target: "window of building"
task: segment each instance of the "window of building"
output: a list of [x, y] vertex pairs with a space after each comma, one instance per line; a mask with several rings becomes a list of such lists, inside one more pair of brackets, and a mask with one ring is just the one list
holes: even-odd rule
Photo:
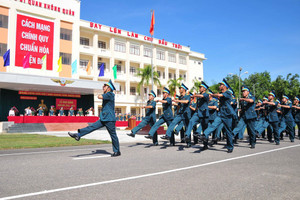
[[121, 65], [117, 65], [117, 72], [121, 72], [122, 70], [122, 66]]
[[161, 76], [161, 72], [159, 71], [157, 71], [159, 79]]
[[136, 87], [130, 87], [130, 95], [136, 95]]
[[174, 79], [176, 79], [176, 74], [174, 72]]
[[161, 89], [157, 89], [157, 96], [161, 96]]
[[80, 37], [80, 45], [90, 46], [89, 45], [89, 38]]
[[0, 44], [0, 56], [3, 56], [7, 50], [7, 44], [1, 43]]
[[136, 117], [136, 108], [131, 108], [131, 115], [135, 115]]
[[160, 50], [157, 50], [157, 59], [160, 60], [165, 60], [165, 52]]
[[165, 79], [165, 72], [163, 72], [163, 79]]
[[169, 79], [172, 79], [172, 73], [169, 73]]
[[88, 64], [89, 60], [85, 60], [81, 59], [79, 64], [80, 68], [85, 69], [86, 69], [86, 68]]
[[147, 94], [147, 88], [144, 88], [144, 94]]
[[185, 65], [187, 64], [186, 57], [184, 56], [179, 56], [179, 63]]
[[104, 65], [104, 72], [106, 68], [106, 63], [102, 62], [98, 62], [98, 69], [99, 71], [102, 64]]
[[146, 57], [150, 57], [151, 59], [152, 55], [152, 49], [150, 48], [146, 48], [145, 46], [144, 51], [144, 56]]
[[0, 15], [0, 27], [4, 28], [8, 28], [8, 16], [2, 15]]
[[179, 77], [182, 78], [182, 75], [180, 73]]
[[136, 74], [136, 68], [131, 66], [130, 67], [130, 74], [134, 74], [132, 75]]
[[73, 41], [72, 40], [72, 30], [61, 28], [60, 31], [60, 39], [65, 40]]
[[60, 52], [60, 57], [62, 57], [62, 64], [69, 65], [71, 65], [71, 56], [73, 55], [66, 53], [64, 53]]
[[162, 114], [162, 110], [160, 109], [158, 109], [158, 116], [161, 116]]
[[130, 46], [130, 54], [136, 55], [140, 55], [140, 46], [132, 44]]
[[168, 61], [171, 62], [176, 63], [176, 55], [171, 53], [169, 53], [168, 56]]
[[105, 49], [106, 49], [106, 42], [102, 41], [98, 41], [98, 48]]
[[115, 41], [114, 50], [116, 51], [125, 53], [126, 51], [126, 47], [125, 43], [117, 41]]
[[120, 108], [115, 108], [115, 111], [117, 115], [122, 114], [122, 109]]
[[122, 89], [122, 85], [120, 85], [120, 90], [119, 92], [117, 89], [116, 94], [121, 94]]

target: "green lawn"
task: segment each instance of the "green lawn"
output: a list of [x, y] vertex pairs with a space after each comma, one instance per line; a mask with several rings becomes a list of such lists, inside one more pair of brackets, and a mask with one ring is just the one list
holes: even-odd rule
[[109, 141], [92, 140], [88, 139], [81, 139], [80, 141], [76, 141], [72, 138], [68, 137], [62, 137], [50, 136], [34, 134], [0, 134], [0, 150], [9, 149], [13, 149], [34, 148], [55, 147], [72, 146], [89, 145], [102, 144], [106, 144], [111, 142]]

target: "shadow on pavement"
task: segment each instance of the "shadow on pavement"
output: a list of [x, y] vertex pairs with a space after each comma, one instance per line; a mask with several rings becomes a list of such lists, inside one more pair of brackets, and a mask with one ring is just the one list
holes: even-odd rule
[[97, 151], [93, 151], [90, 153], [77, 155], [75, 156], [71, 156], [74, 157], [79, 157], [88, 156], [100, 154], [106, 155], [110, 155], [112, 153], [110, 153], [105, 150], [95, 150]]

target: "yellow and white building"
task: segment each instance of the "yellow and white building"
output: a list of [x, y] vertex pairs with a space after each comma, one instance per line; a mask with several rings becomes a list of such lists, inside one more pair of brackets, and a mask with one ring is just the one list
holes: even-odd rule
[[[95, 115], [98, 115], [101, 105], [101, 101], [97, 99], [97, 94], [101, 93], [102, 84], [111, 78], [117, 87], [116, 96], [116, 113], [123, 113], [142, 114], [143, 112], [140, 106], [145, 105], [147, 88], [141, 88], [141, 95], [136, 91], [140, 78], [136, 77], [137, 69], [151, 64], [151, 56], [153, 56], [153, 65], [160, 76], [161, 87], [155, 85], [154, 90], [160, 99], [163, 87], [168, 85], [167, 80], [182, 77], [187, 87], [193, 87], [193, 79], [203, 80], [203, 62], [206, 58], [204, 54], [192, 51], [189, 47], [161, 39], [153, 38], [152, 43], [150, 37], [130, 31], [120, 29], [116, 27], [104, 25], [99, 22], [91, 22], [80, 19], [80, 0], [0, 0], [0, 85], [1, 89], [20, 91], [51, 92], [87, 95], [94, 95], [94, 101]], [[33, 54], [30, 58], [31, 68], [23, 69], [20, 63], [27, 51]], [[48, 67], [49, 60], [47, 60], [47, 70], [40, 70], [42, 54], [47, 54], [47, 59], [52, 59], [52, 65]], [[3, 54], [10, 48], [10, 65], [3, 68]], [[61, 86], [50, 79], [60, 79], [64, 82], [69, 80], [74, 83]], [[105, 66], [105, 73], [103, 77], [99, 77], [99, 67], [103, 62]], [[58, 67], [57, 62], [60, 56], [62, 57], [62, 71], [57, 73]], [[77, 59], [77, 73], [72, 73], [71, 64]], [[117, 79], [114, 81], [112, 67], [117, 64]], [[91, 67], [91, 74], [87, 73], [86, 68], [89, 62]], [[161, 113], [162, 106], [158, 105], [158, 114]], [[45, 24], [42, 28], [39, 20], [43, 20]]]

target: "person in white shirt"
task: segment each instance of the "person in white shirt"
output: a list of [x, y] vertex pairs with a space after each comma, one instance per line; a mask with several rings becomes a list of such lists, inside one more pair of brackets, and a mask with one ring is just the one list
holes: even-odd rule
[[9, 112], [9, 116], [15, 116], [15, 112], [13, 108], [11, 108]]
[[25, 111], [25, 116], [31, 116], [32, 112], [30, 108], [30, 106], [26, 108]]
[[88, 116], [93, 116], [93, 110], [91, 109], [89, 109], [88, 114]]

